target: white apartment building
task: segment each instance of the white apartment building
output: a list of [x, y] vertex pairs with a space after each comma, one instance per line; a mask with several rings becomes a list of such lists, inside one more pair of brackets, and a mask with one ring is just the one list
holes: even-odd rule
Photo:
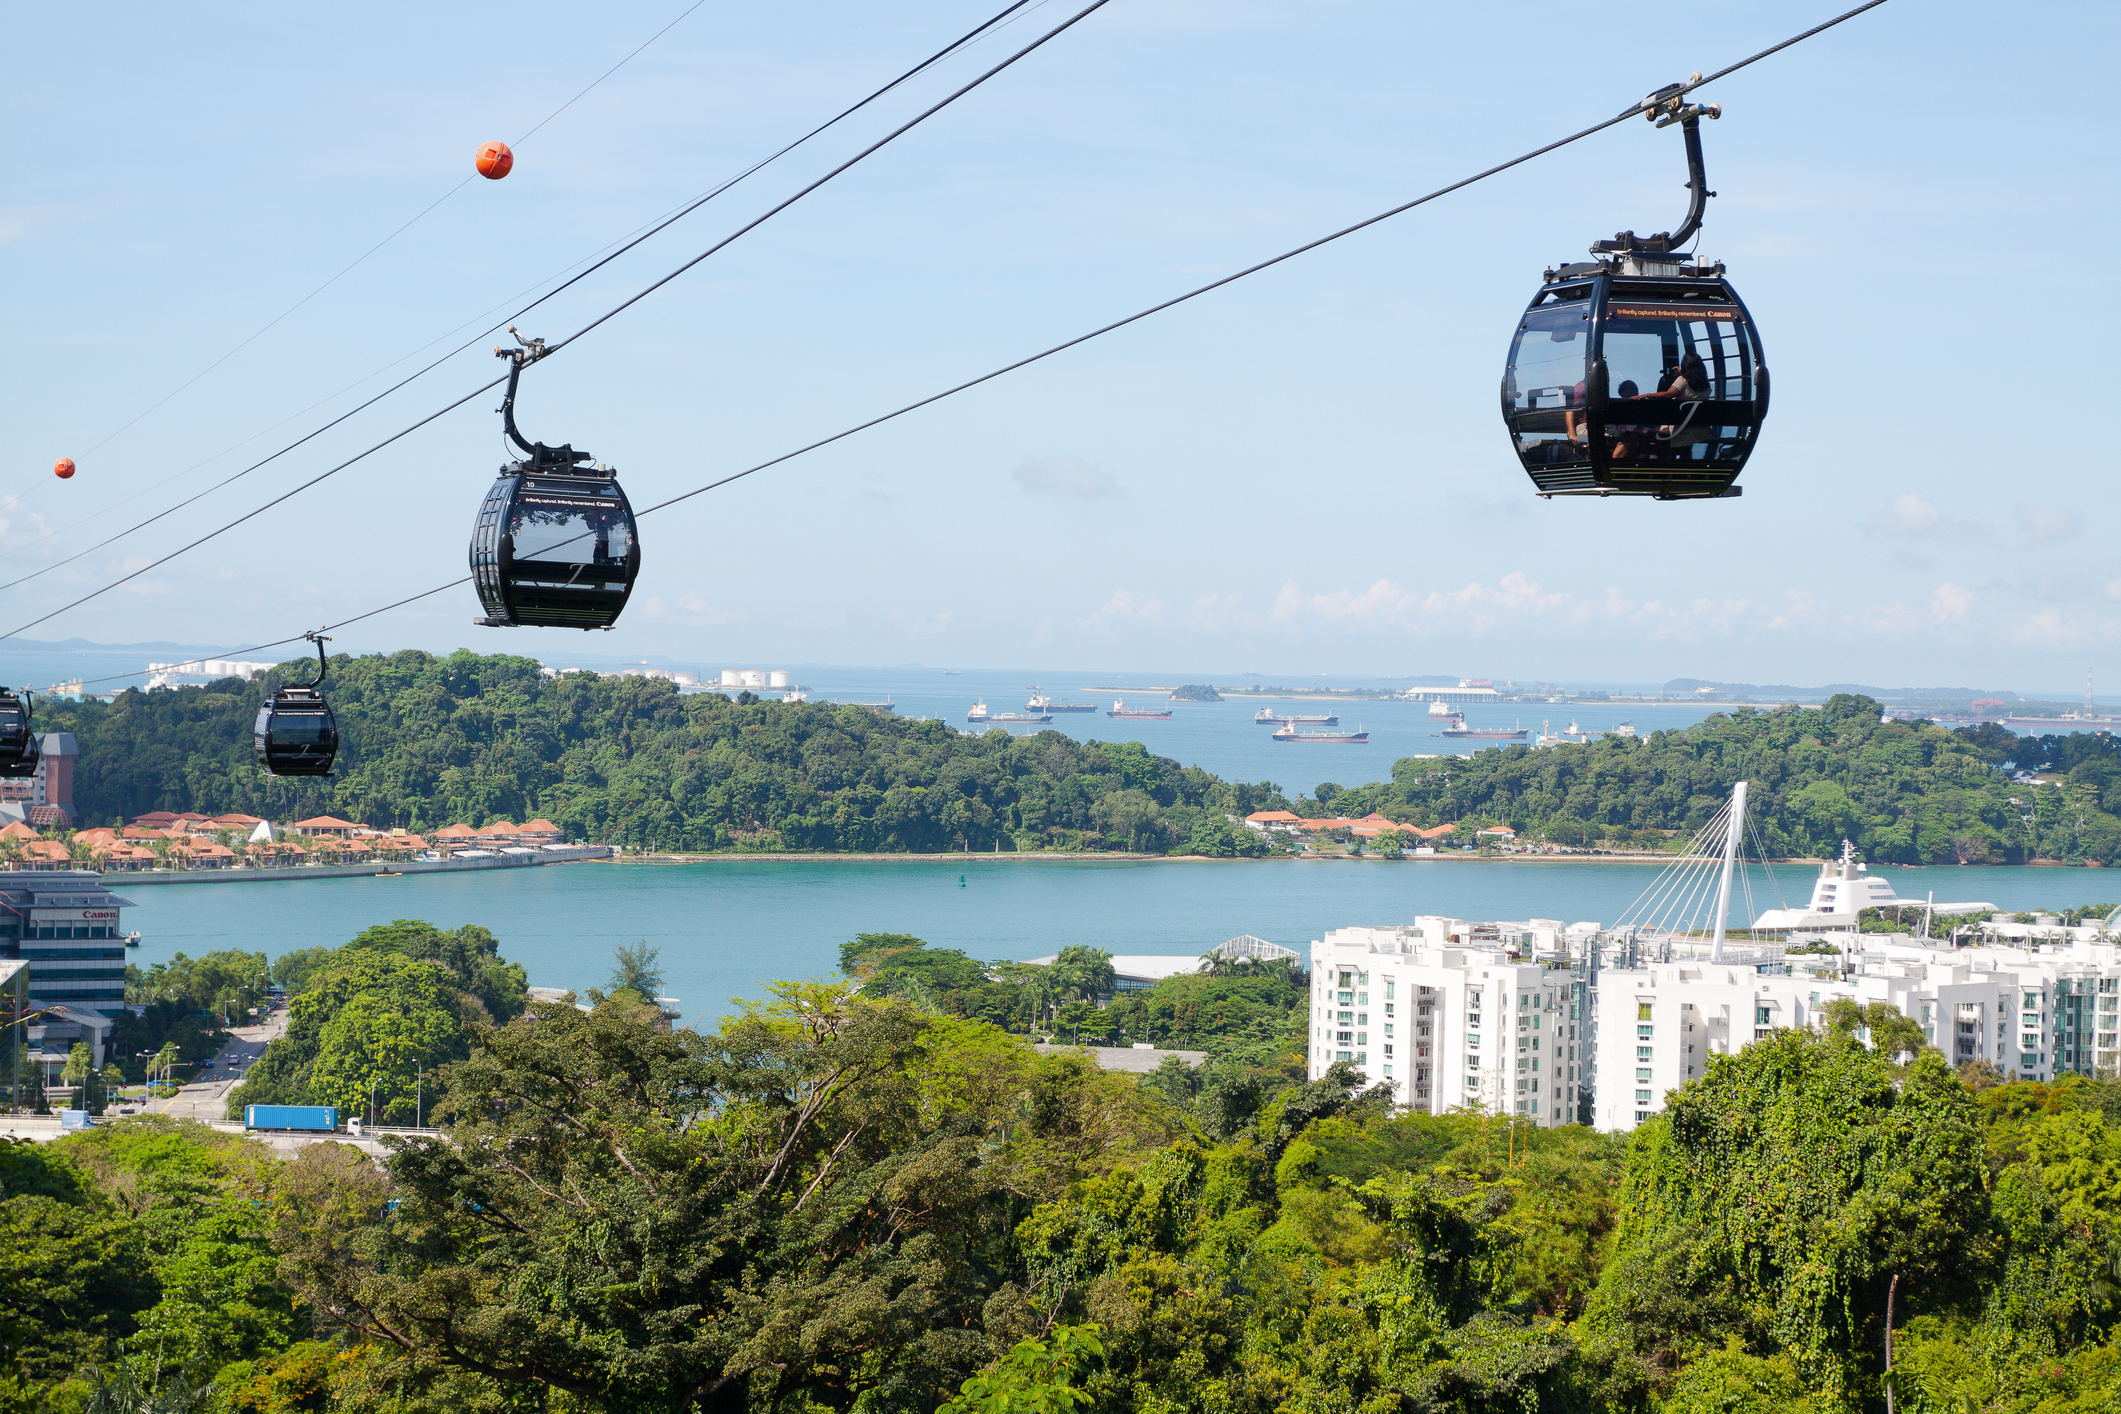
[[1316, 1080], [1335, 1062], [1351, 1062], [1371, 1084], [1389, 1084], [1400, 1106], [1433, 1114], [1470, 1106], [1554, 1125], [1585, 1121], [1602, 1130], [1629, 1131], [1664, 1108], [1668, 1094], [1704, 1074], [1711, 1056], [1732, 1053], [1781, 1029], [1816, 1029], [1833, 999], [1888, 1004], [1918, 1024], [1951, 1065], [1979, 1058], [2018, 1078], [2045, 1081], [2070, 1072], [2121, 1076], [2121, 942], [2100, 927], [2044, 928], [2040, 938], [1957, 948], [1904, 935], [1832, 934], [1844, 954], [1783, 954], [1780, 948], [1746, 948], [1739, 959], [1642, 961], [1631, 941], [1590, 924], [1537, 920], [1491, 924], [1424, 915], [1407, 926], [1336, 929], [1312, 944], [1309, 1075]]
[[1352, 1062], [1371, 1084], [1390, 1084], [1398, 1105], [1432, 1114], [1473, 1106], [1554, 1126], [1579, 1120], [1585, 1079], [1579, 1067], [1581, 979], [1566, 967], [1568, 931], [1552, 920], [1497, 924], [1424, 916], [1403, 927], [1338, 929], [1312, 944], [1309, 1074], [1315, 1080], [1337, 1061]]

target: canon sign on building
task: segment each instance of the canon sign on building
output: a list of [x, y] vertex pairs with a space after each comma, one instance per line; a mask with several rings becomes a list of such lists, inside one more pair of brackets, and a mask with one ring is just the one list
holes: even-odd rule
[[139, 945], [138, 936], [124, 932], [121, 913], [131, 902], [109, 891], [99, 874], [83, 871], [0, 872], [0, 958], [19, 958], [25, 962], [27, 1011], [45, 1013], [28, 1024], [32, 1056], [62, 1063], [76, 1041], [89, 1040], [101, 1066], [104, 1040], [112, 1020], [124, 1007], [124, 978], [127, 948]]

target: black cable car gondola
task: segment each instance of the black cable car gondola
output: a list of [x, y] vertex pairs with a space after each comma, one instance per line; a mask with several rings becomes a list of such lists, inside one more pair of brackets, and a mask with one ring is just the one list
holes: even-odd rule
[[1502, 385], [1502, 406], [1520, 460], [1541, 495], [1644, 495], [1666, 500], [1733, 497], [1743, 493], [1734, 483], [1754, 446], [1768, 407], [1769, 383], [1757, 330], [1720, 263], [1703, 266], [1680, 248], [1697, 235], [1708, 200], [1698, 120], [1721, 117], [1719, 106], [1686, 103], [1686, 86], [1672, 84], [1637, 106], [1657, 127], [1682, 126], [1689, 171], [1690, 206], [1681, 228], [1644, 239], [1627, 230], [1590, 248], [1596, 259], [1549, 270], [1518, 326]]
[[319, 632], [304, 635], [318, 645], [319, 675], [310, 685], [280, 687], [261, 707], [254, 723], [254, 750], [257, 762], [275, 776], [328, 776], [331, 772], [338, 744], [335, 717], [318, 690], [329, 669], [323, 644], [330, 641]]
[[25, 778], [35, 776], [40, 760], [39, 741], [32, 722], [33, 695], [26, 690], [19, 699], [12, 690], [0, 688], [0, 778]]
[[546, 352], [543, 339], [526, 341], [516, 334], [521, 349], [496, 348], [496, 355], [512, 360], [502, 411], [506, 434], [527, 456], [502, 467], [475, 519], [469, 555], [473, 579], [487, 616], [474, 621], [482, 626], [544, 626], [609, 630], [622, 612], [640, 568], [639, 543], [633, 513], [613, 469], [590, 465], [590, 453], [526, 441], [517, 430], [512, 412], [521, 370]]

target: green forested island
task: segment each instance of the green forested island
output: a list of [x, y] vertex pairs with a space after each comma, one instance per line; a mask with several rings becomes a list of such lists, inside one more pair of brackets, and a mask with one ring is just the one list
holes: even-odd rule
[[1307, 1080], [1302, 1057], [1306, 980], [1287, 963], [1234, 963], [1124, 999], [1126, 1031], [1208, 1050], [1208, 1063], [1134, 1079], [980, 1018], [1065, 1030], [1110, 976], [1101, 953], [1070, 948], [1050, 968], [1003, 971], [898, 935], [864, 934], [842, 950], [846, 981], [779, 984], [710, 1033], [678, 1027], [652, 1004], [653, 952], [623, 949], [611, 987], [575, 1005], [529, 1002], [486, 929], [402, 922], [273, 962], [294, 993], [295, 1024], [250, 1082], [282, 1099], [359, 1101], [368, 1073], [426, 1060], [425, 1115], [443, 1135], [391, 1138], [384, 1162], [331, 1142], [279, 1159], [242, 1137], [158, 1119], [127, 1119], [45, 1144], [0, 1142], [0, 1414], [636, 1414], [985, 1414], [1072, 1410], [1135, 1414], [1864, 1414], [1879, 1410], [2091, 1414], [2121, 1402], [2121, 1083], [2007, 1083], [1976, 1063], [1955, 1074], [1906, 1019], [1865, 1013], [1718, 1056], [1632, 1136], [1529, 1127], [1476, 1112], [1399, 1115], [1346, 1066]]
[[[2095, 732], [2023, 740], [1996, 726], [1948, 731], [1926, 723], [1885, 723], [1871, 698], [1839, 695], [1819, 709], [1734, 709], [1682, 730], [1533, 749], [1520, 746], [1394, 764], [1392, 780], [1290, 802], [1273, 785], [1230, 782], [1127, 743], [1079, 743], [1055, 731], [1024, 739], [839, 706], [680, 695], [666, 680], [582, 674], [548, 678], [526, 657], [408, 652], [335, 660], [329, 686], [344, 742], [335, 779], [270, 778], [251, 762], [250, 723], [278, 676], [45, 707], [39, 723], [80, 737], [76, 798], [85, 824], [106, 824], [154, 810], [236, 811], [281, 819], [324, 813], [410, 829], [544, 816], [575, 838], [669, 851], [1129, 851], [1231, 855], [1265, 852], [1266, 842], [1230, 821], [1261, 809], [1353, 817], [1372, 812], [1420, 826], [1509, 824], [1523, 835], [1571, 845], [1660, 848], [1706, 821], [1739, 778], [1751, 782], [1753, 815], [1771, 855], [1828, 856], [1848, 837], [1871, 859], [1892, 862], [2121, 862], [2121, 741]], [[2048, 784], [2014, 782], [2010, 769], [2049, 772]]]
[[[1455, 821], [1500, 823], [1566, 844], [1654, 840], [1672, 831], [1691, 833], [1712, 817], [1740, 778], [1749, 781], [1749, 813], [1770, 856], [1831, 856], [1846, 837], [1871, 860], [1910, 863], [2022, 862], [2030, 857], [2115, 864], [2121, 851], [2121, 739], [2096, 732], [2021, 739], [2000, 726], [1947, 730], [1922, 722], [1883, 722], [1877, 701], [1844, 694], [1815, 709], [1734, 709], [1687, 728], [1632, 738], [1608, 736], [1581, 745], [1485, 750], [1466, 758], [1402, 759], [1388, 782], [1348, 789], [1332, 799], [1333, 813], [1355, 817], [1371, 811], [1425, 826]], [[2014, 781], [2005, 766], [2051, 773], [2058, 778], [2040, 786]]]

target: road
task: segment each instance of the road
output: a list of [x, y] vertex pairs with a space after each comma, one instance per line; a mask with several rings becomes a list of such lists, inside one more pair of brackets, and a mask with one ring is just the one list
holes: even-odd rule
[[152, 1102], [146, 1107], [148, 1113], [204, 1121], [224, 1119], [228, 1092], [238, 1084], [244, 1071], [263, 1053], [268, 1042], [284, 1033], [286, 1019], [284, 1010], [278, 1010], [258, 1025], [233, 1028], [211, 1067], [202, 1067], [198, 1078], [180, 1087], [176, 1095], [166, 1100]]

